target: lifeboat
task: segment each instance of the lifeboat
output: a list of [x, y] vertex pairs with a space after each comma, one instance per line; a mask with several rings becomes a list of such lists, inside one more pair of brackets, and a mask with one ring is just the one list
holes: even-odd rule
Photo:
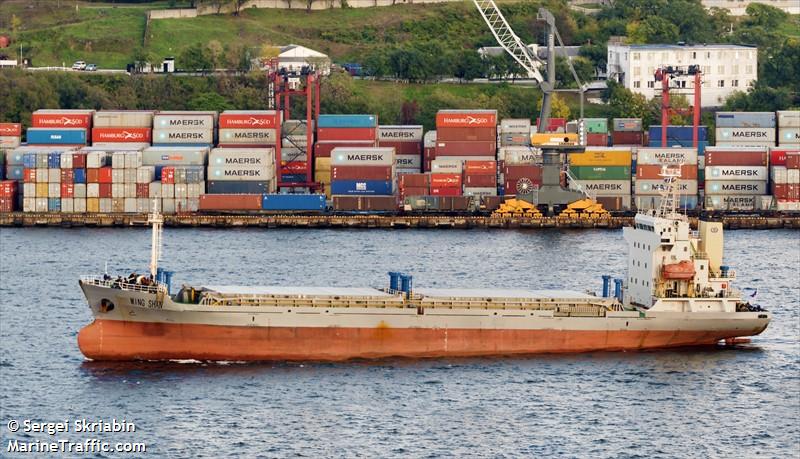
[[690, 261], [682, 261], [678, 263], [668, 264], [662, 266], [661, 274], [663, 279], [670, 280], [690, 280], [694, 278], [695, 274], [695, 269], [693, 263]]

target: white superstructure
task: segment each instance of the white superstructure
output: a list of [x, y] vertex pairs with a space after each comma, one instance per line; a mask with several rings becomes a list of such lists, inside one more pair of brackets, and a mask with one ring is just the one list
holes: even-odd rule
[[[660, 94], [661, 88], [660, 82], [655, 81], [653, 75], [658, 68], [666, 66], [686, 67], [690, 65], [701, 65], [703, 84], [700, 104], [705, 107], [722, 106], [726, 98], [736, 91], [746, 91], [757, 79], [757, 47], [727, 44], [689, 44], [685, 45], [657, 44], [626, 44], [613, 40], [608, 43], [607, 70], [608, 79], [622, 84], [625, 88], [650, 98]], [[674, 82], [682, 87], [676, 90], [677, 94], [686, 93], [690, 101], [694, 86], [693, 78], [684, 78]]]

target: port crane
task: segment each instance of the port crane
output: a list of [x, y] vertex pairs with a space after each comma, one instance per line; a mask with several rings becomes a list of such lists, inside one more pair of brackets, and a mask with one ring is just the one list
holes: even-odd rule
[[[472, 0], [498, 43], [527, 73], [527, 77], [537, 82], [543, 93], [543, 98], [537, 131], [544, 134], [549, 123], [552, 99], [555, 92], [556, 71], [555, 66], [555, 44], [556, 38], [562, 48], [564, 45], [556, 26], [554, 15], [544, 7], [538, 10], [537, 19], [545, 22], [547, 29], [547, 51], [546, 58], [542, 59], [523, 43], [510, 26], [494, 0]], [[582, 200], [585, 196], [593, 203], [596, 199], [580, 186], [569, 173], [569, 169], [563, 160], [567, 152], [584, 152], [585, 138], [581, 121], [579, 125], [579, 146], [567, 145], [542, 148], [543, 163], [542, 170], [542, 183], [534, 195], [524, 195], [523, 200], [535, 200], [538, 205], [546, 205], [548, 214], [553, 215], [556, 206], [563, 206]], [[571, 62], [567, 59], [568, 66], [579, 87], [581, 120], [583, 117], [583, 100], [586, 86], [581, 82]], [[562, 188], [562, 174], [569, 178], [571, 189]], [[546, 79], [542, 74], [540, 69], [544, 66], [546, 71]]]

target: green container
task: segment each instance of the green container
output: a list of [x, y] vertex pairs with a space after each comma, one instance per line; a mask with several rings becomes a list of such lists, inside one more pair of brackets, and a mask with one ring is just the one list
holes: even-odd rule
[[584, 118], [584, 125], [587, 133], [608, 133], [608, 120], [604, 118]]
[[627, 166], [573, 166], [569, 168], [571, 173], [577, 180], [629, 180], [631, 176], [631, 168]]

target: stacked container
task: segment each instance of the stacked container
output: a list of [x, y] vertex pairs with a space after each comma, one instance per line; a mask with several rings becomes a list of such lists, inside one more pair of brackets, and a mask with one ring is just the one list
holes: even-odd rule
[[[498, 194], [502, 195], [506, 194], [513, 195], [517, 193], [517, 188], [516, 181], [526, 177], [533, 185], [537, 187], [541, 184], [541, 175], [542, 153], [540, 149], [528, 146], [506, 146], [498, 149], [498, 171], [497, 176], [498, 190]], [[507, 170], [512, 173], [507, 177], [506, 174]], [[528, 184], [525, 180], [523, 185]]]
[[[564, 118], [549, 118], [547, 127], [545, 131], [548, 133], [565, 133], [566, 131], [567, 120]], [[536, 123], [536, 128], [538, 128], [541, 119], [537, 118]]]
[[18, 182], [14, 180], [0, 180], [0, 213], [6, 213], [15, 211], [17, 207]]
[[401, 203], [404, 201], [406, 197], [417, 196], [425, 196], [430, 194], [430, 174], [420, 173], [407, 173], [399, 176], [398, 183], [398, 190]]
[[643, 131], [642, 120], [639, 118], [614, 118], [612, 121], [611, 144], [615, 146], [643, 146]]
[[330, 175], [331, 165], [331, 155], [333, 150], [340, 147], [357, 149], [362, 148], [371, 148], [377, 146], [377, 115], [362, 115], [357, 114], [353, 115], [319, 115], [317, 122], [316, 142], [314, 146], [315, 170], [314, 180], [325, 185], [326, 193], [330, 198], [331, 179]]
[[423, 167], [422, 172], [429, 172], [431, 169], [431, 161], [435, 158], [436, 142], [437, 134], [435, 130], [426, 132], [423, 137], [423, 161], [422, 165]]
[[530, 146], [530, 141], [531, 123], [530, 119], [504, 119], [500, 121], [499, 143], [500, 147], [525, 147]]
[[62, 212], [62, 198], [72, 198], [72, 188], [74, 181], [72, 150], [60, 148], [43, 148], [36, 151], [30, 151], [23, 153], [24, 177], [24, 182], [22, 186], [23, 204], [22, 209], [26, 212]]
[[583, 121], [586, 134], [586, 146], [597, 146], [604, 147], [608, 146], [608, 120], [605, 118], [585, 118]]
[[31, 127], [26, 132], [27, 144], [32, 145], [82, 146], [89, 144], [89, 135], [92, 124], [93, 110], [37, 110], [31, 115]]
[[103, 111], [95, 112], [93, 117], [92, 138], [92, 146], [111, 146], [121, 144], [126, 144], [140, 148], [149, 145], [152, 139], [153, 111], [146, 111], [125, 110], [121, 111]]
[[363, 148], [337, 147], [331, 152], [331, 195], [380, 196], [393, 196], [394, 184], [395, 152], [393, 148], [383, 148], [379, 147]]
[[725, 210], [757, 210], [770, 208], [771, 199], [768, 195], [768, 168], [769, 154], [766, 148], [721, 147], [721, 146], [707, 148], [705, 158], [705, 205], [706, 209]]
[[152, 142], [154, 146], [203, 146], [212, 147], [215, 143], [217, 112], [209, 111], [178, 111], [168, 112], [157, 112], [153, 118]]
[[775, 203], [776, 209], [780, 211], [800, 211], [800, 150], [772, 149], [770, 153], [770, 187]]
[[775, 146], [776, 138], [776, 114], [772, 112], [716, 112], [716, 146], [737, 147], [770, 147]]
[[208, 182], [207, 190], [208, 194], [261, 194], [276, 192], [277, 186], [274, 148], [215, 148], [209, 153], [207, 178]]
[[[693, 126], [673, 126], [671, 125], [667, 127], [667, 147], [677, 147], [694, 148], [693, 141]], [[648, 132], [649, 144], [650, 147], [662, 147], [662, 130], [660, 125], [651, 125]], [[708, 145], [708, 130], [706, 126], [698, 126], [698, 138], [697, 151], [701, 157], [705, 149]], [[717, 138], [718, 143], [720, 138]]]
[[[496, 159], [497, 121], [497, 110], [440, 110], [436, 117], [436, 138], [435, 159], [466, 160], [477, 160], [490, 161]], [[434, 182], [431, 187], [435, 187]]]
[[462, 196], [462, 180], [464, 169], [464, 162], [460, 159], [437, 159], [431, 162], [430, 185], [430, 194], [434, 196]]
[[191, 211], [199, 209], [199, 198], [205, 191], [205, 172], [209, 151], [208, 147], [198, 147], [173, 146], [169, 147], [148, 147], [142, 151], [142, 166], [153, 166], [154, 177], [155, 181], [149, 186], [149, 198], [160, 198], [162, 212], [169, 214], [178, 211]]
[[634, 181], [635, 206], [640, 210], [646, 210], [657, 208], [661, 202], [661, 192], [666, 190], [665, 182], [661, 174], [663, 165], [676, 165], [681, 164], [681, 175], [677, 185], [680, 195], [679, 207], [686, 209], [695, 209], [698, 205], [698, 157], [697, 150], [692, 148], [639, 148], [637, 152], [636, 175]]
[[570, 173], [585, 190], [594, 195], [601, 204], [608, 210], [628, 210], [631, 206], [631, 174], [632, 152], [630, 148], [619, 147], [615, 148], [592, 149], [588, 148], [584, 153], [569, 154]]
[[467, 160], [464, 164], [463, 187], [463, 194], [466, 196], [476, 196], [480, 197], [497, 195], [497, 161], [473, 160]]
[[792, 147], [796, 148], [800, 147], [800, 111], [777, 111], [777, 123], [778, 125], [777, 140], [778, 145], [782, 147]]
[[220, 147], [235, 148], [252, 148], [275, 147], [277, 140], [278, 111], [270, 110], [263, 111], [225, 111], [219, 115], [219, 122], [218, 141]]
[[378, 147], [395, 148], [395, 172], [398, 176], [409, 173], [418, 173], [422, 171], [422, 154], [423, 126], [419, 125], [408, 126], [378, 126]]
[[21, 142], [22, 128], [20, 123], [0, 123], [0, 150], [13, 149], [19, 147]]

